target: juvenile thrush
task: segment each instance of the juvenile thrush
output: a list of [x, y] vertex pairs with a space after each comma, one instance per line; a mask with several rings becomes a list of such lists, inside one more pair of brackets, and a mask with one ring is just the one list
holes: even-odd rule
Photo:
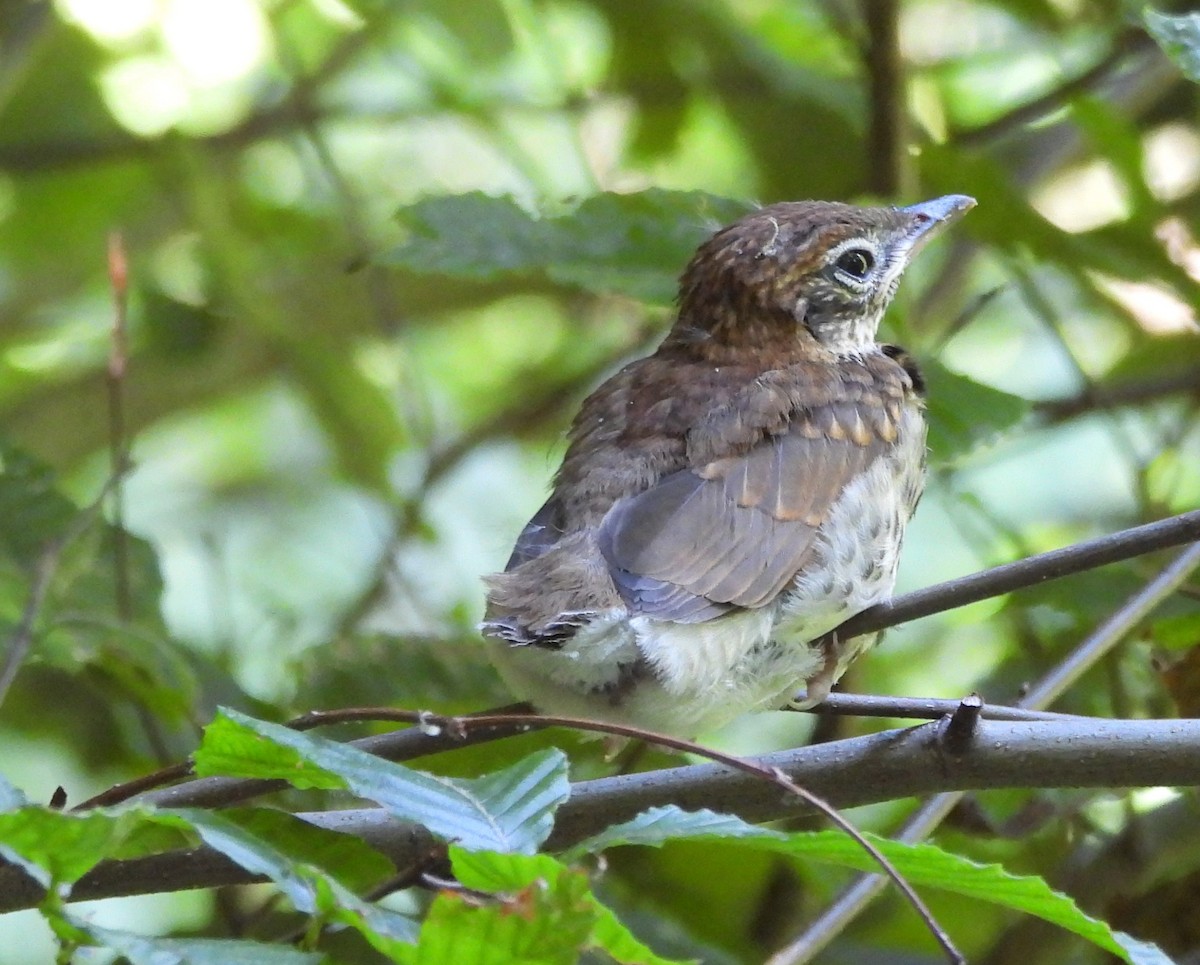
[[875, 342], [879, 322], [907, 265], [924, 244], [974, 205], [973, 198], [953, 195], [898, 209], [809, 201], [769, 205], [720, 230], [701, 246], [682, 275], [675, 324], [654, 354], [628, 364], [587, 398], [573, 424], [551, 496], [521, 532], [505, 571], [487, 578], [488, 605], [482, 632], [499, 643], [493, 656], [512, 689], [543, 711], [609, 720], [688, 737], [708, 731], [747, 711], [776, 708], [805, 686], [804, 704], [820, 702], [851, 661], [875, 639], [820, 639], [850, 616], [891, 597], [904, 530], [923, 489], [926, 440], [922, 379], [916, 363], [901, 348]]

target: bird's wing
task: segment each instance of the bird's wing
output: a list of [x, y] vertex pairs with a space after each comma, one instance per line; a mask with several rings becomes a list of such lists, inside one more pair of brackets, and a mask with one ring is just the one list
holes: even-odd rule
[[698, 622], [732, 607], [760, 608], [775, 598], [804, 567], [816, 533], [847, 484], [896, 443], [899, 418], [861, 401], [841, 401], [795, 415], [783, 431], [766, 437], [742, 453], [671, 473], [645, 492], [617, 502], [602, 521], [598, 542], [619, 593], [635, 613], [680, 622]]
[[554, 497], [550, 497], [527, 523], [518, 537], [504, 571], [509, 572], [525, 562], [543, 555], [555, 545], [563, 533], [561, 503]]

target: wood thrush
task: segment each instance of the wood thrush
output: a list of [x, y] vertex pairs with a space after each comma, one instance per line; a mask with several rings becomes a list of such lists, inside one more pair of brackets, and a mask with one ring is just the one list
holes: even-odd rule
[[521, 533], [504, 572], [490, 577], [483, 633], [497, 642], [496, 663], [513, 690], [543, 711], [617, 721], [689, 737], [714, 728], [744, 712], [781, 706], [804, 683], [806, 704], [817, 703], [871, 638], [819, 640], [843, 620], [891, 596], [904, 530], [923, 489], [926, 433], [922, 380], [916, 363], [900, 348], [875, 342], [878, 325], [905, 268], [924, 244], [975, 204], [968, 196], [951, 195], [900, 209], [805, 201], [766, 206], [719, 231], [700, 247], [682, 276], [676, 321], [657, 351], [624, 367], [586, 399], [570, 431], [570, 442], [550, 497]]

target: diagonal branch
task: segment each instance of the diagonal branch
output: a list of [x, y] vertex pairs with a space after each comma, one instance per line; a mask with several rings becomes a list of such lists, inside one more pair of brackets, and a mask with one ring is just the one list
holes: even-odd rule
[[[1200, 542], [1178, 554], [1174, 561], [1153, 580], [1134, 595], [1032, 688], [1021, 703], [1029, 708], [1044, 708], [1053, 702], [1088, 669], [1093, 666], [1185, 581], [1200, 564]], [[881, 892], [883, 881], [874, 875], [862, 875], [846, 887], [827, 910], [793, 943], [772, 958], [772, 965], [799, 965], [812, 959]], [[911, 815], [895, 838], [908, 842], [921, 841], [936, 829], [962, 797], [965, 788], [944, 789]], [[1197, 721], [1154, 721], [1171, 733], [1181, 726], [1188, 731], [1200, 725]], [[1109, 776], [1109, 786], [1130, 786], [1115, 769]], [[1104, 722], [1097, 721], [1097, 732], [1104, 732]], [[1191, 755], [1185, 751], [1179, 755], [1181, 760]]]
[[843, 638], [881, 630], [906, 622], [1042, 583], [1166, 548], [1200, 540], [1200, 509], [1169, 518], [1078, 543], [952, 580], [904, 595], [889, 603], [870, 608], [843, 623], [835, 632]]

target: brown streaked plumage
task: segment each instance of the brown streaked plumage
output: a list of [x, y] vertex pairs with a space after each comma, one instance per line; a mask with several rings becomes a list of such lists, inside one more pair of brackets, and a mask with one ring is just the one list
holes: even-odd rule
[[522, 532], [505, 572], [491, 577], [484, 633], [497, 641], [497, 663], [516, 691], [545, 710], [618, 720], [693, 735], [750, 709], [778, 706], [802, 680], [818, 701], [864, 643], [850, 640], [822, 650], [809, 644], [852, 614], [890, 596], [902, 533], [922, 489], [924, 448], [923, 387], [917, 367], [902, 350], [874, 343], [876, 329], [904, 268], [927, 239], [974, 204], [969, 198], [951, 196], [908, 208], [862, 208], [820, 201], [767, 206], [717, 233], [701, 246], [682, 277], [677, 321], [655, 354], [627, 365], [586, 400], [570, 431], [570, 443], [550, 498]]

